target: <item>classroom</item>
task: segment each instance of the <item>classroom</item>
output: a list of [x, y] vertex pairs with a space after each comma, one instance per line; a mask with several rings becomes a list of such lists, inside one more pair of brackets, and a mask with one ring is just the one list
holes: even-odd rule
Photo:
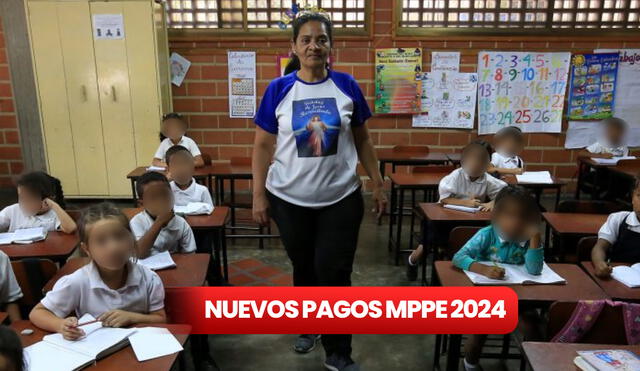
[[[617, 364], [640, 371], [640, 226], [640, 1], [632, 0], [16, 0], [0, 0], [0, 370], [148, 369], [153, 370], [467, 370], [613, 370]], [[208, 288], [226, 298], [253, 286], [267, 295], [278, 288], [306, 289], [311, 293], [361, 292], [382, 303], [343, 303], [324, 310], [346, 316], [348, 312], [384, 313], [385, 288], [396, 289], [399, 301], [387, 311], [433, 317], [446, 311], [434, 291], [468, 292], [505, 285], [517, 295], [517, 324], [511, 333], [481, 335], [470, 331], [398, 331], [381, 325], [379, 333], [350, 325], [322, 334], [197, 331], [197, 323], [184, 320], [189, 289]], [[212, 301], [210, 313], [244, 313], [252, 308], [247, 302]], [[263, 310], [294, 313], [284, 300]]]

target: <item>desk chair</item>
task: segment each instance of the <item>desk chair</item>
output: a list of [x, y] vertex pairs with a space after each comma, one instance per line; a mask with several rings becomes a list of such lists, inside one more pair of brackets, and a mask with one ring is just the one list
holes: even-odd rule
[[23, 260], [11, 261], [12, 268], [16, 277], [18, 283], [22, 290], [23, 296], [18, 303], [23, 316], [28, 314], [33, 307], [44, 297], [43, 288], [50, 279], [54, 276], [58, 269], [57, 265], [52, 261], [48, 259], [21, 259]]
[[[397, 145], [392, 148], [392, 152], [408, 154], [425, 155], [429, 153], [429, 146], [421, 146], [401, 145]], [[394, 162], [392, 165], [392, 173], [396, 171], [396, 165]]]
[[[616, 344], [623, 345], [627, 344], [624, 328], [624, 321], [623, 317], [622, 306], [613, 307], [606, 304], [592, 328], [580, 338], [580, 343], [607, 344]], [[547, 332], [547, 340], [549, 340], [559, 333], [570, 319], [578, 303], [576, 302], [554, 302], [549, 309], [548, 316], [549, 318], [546, 330]]]
[[587, 236], [589, 237], [584, 237], [580, 239], [577, 245], [577, 254], [576, 252], [578, 262], [587, 261], [591, 261], [591, 252], [597, 241], [599, 237], [595, 236]]

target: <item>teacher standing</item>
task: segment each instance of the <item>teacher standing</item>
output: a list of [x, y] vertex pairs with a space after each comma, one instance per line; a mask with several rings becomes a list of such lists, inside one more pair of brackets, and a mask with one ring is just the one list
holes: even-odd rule
[[[332, 26], [329, 19], [319, 13], [303, 13], [292, 22], [293, 34], [291, 45], [294, 54], [287, 68], [291, 73], [272, 81], [267, 88], [255, 119], [256, 131], [252, 162], [253, 182], [253, 217], [257, 223], [267, 224], [271, 215], [278, 226], [284, 246], [293, 266], [293, 281], [295, 286], [350, 286], [352, 270], [360, 226], [364, 211], [360, 180], [356, 170], [359, 159], [373, 183], [373, 198], [378, 214], [383, 211], [387, 203], [374, 149], [365, 121], [372, 115], [358, 84], [351, 75], [330, 70], [327, 62], [332, 48]], [[330, 370], [359, 370], [351, 358], [351, 335], [321, 335], [326, 355], [325, 367]], [[299, 352], [312, 351], [318, 335], [300, 335], [293, 348]]]

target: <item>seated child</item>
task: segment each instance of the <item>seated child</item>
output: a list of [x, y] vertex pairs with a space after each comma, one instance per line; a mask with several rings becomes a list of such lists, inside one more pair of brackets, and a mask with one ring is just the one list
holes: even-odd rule
[[25, 363], [23, 350], [19, 335], [7, 326], [0, 326], [0, 370], [7, 371], [22, 371], [27, 369]]
[[167, 149], [166, 157], [167, 169], [173, 179], [170, 183], [174, 198], [175, 205], [184, 206], [191, 202], [200, 202], [205, 203], [213, 207], [213, 202], [210, 194], [208, 188], [197, 183], [193, 177], [194, 171], [194, 158], [187, 148], [177, 145]]
[[585, 148], [578, 153], [578, 157], [607, 158], [628, 156], [629, 151], [627, 146], [625, 144], [625, 138], [628, 128], [627, 123], [621, 119], [613, 117], [605, 119], [601, 122], [604, 137]]
[[519, 155], [524, 150], [524, 138], [521, 130], [516, 127], [510, 126], [500, 129], [495, 136], [495, 145], [496, 151], [492, 154], [491, 161], [488, 172], [493, 174], [496, 173], [500, 176], [510, 174], [523, 174], [524, 163]]
[[[481, 274], [494, 279], [502, 279], [505, 273], [504, 269], [496, 265], [479, 263], [485, 261], [501, 262], [508, 264], [524, 264], [530, 274], [538, 275], [542, 271], [544, 255], [539, 229], [541, 214], [536, 201], [525, 188], [514, 186], [507, 186], [500, 191], [496, 197], [491, 225], [480, 230], [454, 255], [452, 262], [458, 268]], [[469, 335], [465, 344], [465, 355], [464, 362], [466, 370], [475, 370], [480, 369], [477, 362], [487, 335]], [[524, 330], [525, 338], [531, 337], [532, 330], [535, 326], [528, 317], [521, 315], [519, 325]]]
[[79, 236], [82, 250], [91, 258], [91, 262], [73, 273], [60, 278], [53, 288], [31, 312], [29, 317], [33, 324], [48, 331], [61, 333], [66, 340], [76, 340], [84, 335], [82, 329], [78, 328], [78, 318], [88, 313], [108, 327], [124, 327], [136, 324], [151, 323], [162, 323], [166, 321], [164, 306], [164, 288], [161, 280], [157, 274], [146, 267], [130, 260], [135, 254], [135, 241], [128, 224], [126, 216], [112, 204], [102, 203], [91, 207], [84, 211], [79, 224]]
[[640, 262], [640, 175], [636, 180], [632, 196], [633, 211], [623, 211], [611, 214], [599, 231], [597, 242], [591, 252], [591, 257], [595, 270], [597, 276], [605, 278], [611, 275], [612, 267], [607, 263], [610, 261], [624, 263], [635, 263]]
[[130, 222], [131, 229], [137, 241], [138, 257], [145, 258], [156, 253], [167, 251], [171, 253], [179, 252], [186, 253], [194, 252], [196, 248], [193, 232], [184, 218], [174, 214], [173, 207], [174, 207], [173, 196], [169, 182], [163, 174], [155, 172], [147, 172], [138, 179], [136, 186], [138, 197], [145, 209], [133, 217]]
[[180, 145], [188, 149], [194, 158], [194, 162], [196, 167], [204, 166], [204, 161], [197, 145], [193, 139], [185, 136], [187, 128], [186, 122], [180, 114], [176, 113], [168, 113], [163, 118], [162, 123], [161, 132], [165, 137], [161, 142], [154, 156], [152, 163], [153, 166], [166, 167], [165, 159], [167, 150], [174, 145]]
[[[490, 157], [488, 147], [482, 142], [476, 141], [467, 145], [463, 150], [461, 160], [461, 168], [456, 169], [440, 180], [439, 189], [440, 203], [472, 207], [480, 207], [485, 211], [491, 211], [494, 204], [493, 200], [501, 189], [508, 184], [488, 174], [487, 170], [490, 163]], [[407, 274], [409, 280], [415, 280], [417, 276], [417, 268], [423, 253], [423, 244], [421, 244], [409, 255]], [[442, 236], [448, 236], [449, 232], [455, 225], [437, 232]], [[434, 241], [438, 243], [443, 241]]]
[[0, 213], [0, 231], [7, 232], [13, 232], [19, 229], [41, 227], [47, 231], [53, 231], [60, 230], [66, 233], [73, 233], [76, 229], [76, 223], [64, 210], [64, 198], [61, 185], [59, 180], [43, 172], [36, 171], [22, 175], [17, 181], [18, 203], [6, 207]]
[[23, 295], [21, 289], [18, 284], [15, 276], [8, 256], [4, 252], [0, 251], [0, 311], [8, 313], [9, 319], [13, 322], [21, 319], [20, 311], [17, 302]]

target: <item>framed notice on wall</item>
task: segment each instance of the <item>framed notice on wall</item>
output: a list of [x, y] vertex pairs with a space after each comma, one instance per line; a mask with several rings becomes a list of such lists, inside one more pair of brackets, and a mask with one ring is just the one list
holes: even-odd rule
[[571, 57], [570, 53], [506, 52], [480, 52], [478, 59], [478, 130], [480, 135], [494, 133], [506, 126], [517, 126], [524, 132], [560, 132], [569, 68]]
[[421, 98], [422, 90], [421, 86], [422, 66], [422, 50], [419, 48], [393, 48], [389, 49], [376, 49], [375, 62], [375, 113], [417, 113], [421, 112]]

